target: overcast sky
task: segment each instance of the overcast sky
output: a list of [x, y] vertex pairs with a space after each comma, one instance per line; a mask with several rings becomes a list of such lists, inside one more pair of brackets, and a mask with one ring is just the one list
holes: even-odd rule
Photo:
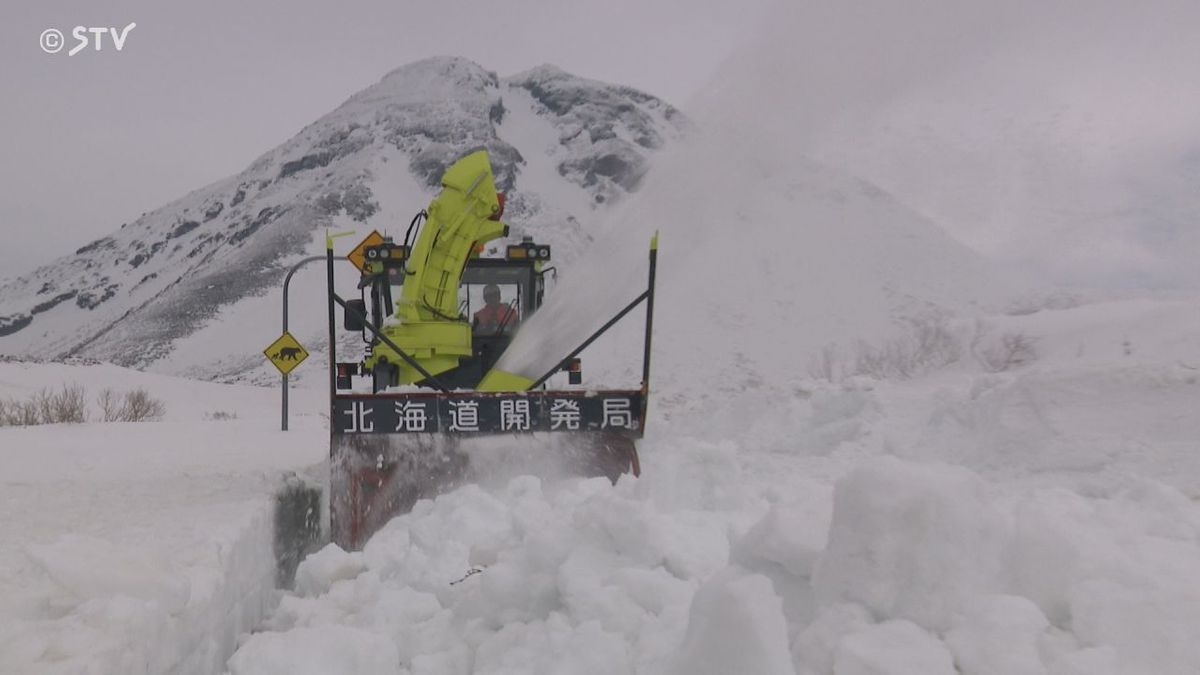
[[[582, 76], [635, 86], [702, 116], [706, 100], [742, 99], [731, 133], [773, 134], [802, 152], [869, 179], [980, 251], [1054, 282], [1127, 286], [1200, 285], [1200, 188], [1200, 0], [752, 0], [701, 3], [693, 0], [337, 2], [331, 0], [166, 2], [162, 0], [17, 3], [0, 4], [0, 127], [5, 135], [0, 170], [0, 278], [17, 275], [119, 227], [143, 213], [238, 171], [394, 68], [433, 55], [463, 55], [504, 76], [547, 62]], [[124, 26], [136, 22], [119, 54], [106, 35], [103, 50], [67, 55], [73, 26]], [[38, 38], [47, 27], [64, 31], [67, 45], [59, 54], [44, 54]], [[710, 84], [714, 71], [731, 69], [744, 74], [732, 92]], [[767, 105], [787, 108], [787, 114], [762, 115]], [[763, 129], [768, 117], [786, 123], [778, 129]]]
[[[695, 3], [684, 0], [611, 0], [582, 3], [550, 0], [334, 2], [330, 0], [166, 2], [162, 0], [111, 2], [96, 0], [17, 2], [0, 3], [0, 131], [5, 135], [0, 163], [0, 222], [6, 243], [0, 247], [0, 278], [13, 276], [65, 253], [199, 187], [235, 173], [395, 67], [432, 55], [463, 55], [504, 76], [547, 62], [581, 76], [630, 85], [682, 106], [752, 26], [765, 0]], [[71, 57], [73, 26], [124, 26], [135, 23], [119, 53], [106, 34], [99, 53], [90, 46]], [[58, 54], [45, 54], [38, 43], [42, 31], [58, 28], [67, 39]]]

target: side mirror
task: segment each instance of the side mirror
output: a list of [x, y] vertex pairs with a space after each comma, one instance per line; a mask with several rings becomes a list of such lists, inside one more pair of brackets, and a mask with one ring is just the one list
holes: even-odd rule
[[353, 299], [346, 301], [344, 311], [344, 320], [343, 324], [346, 331], [361, 332], [365, 327], [365, 319], [367, 311], [365, 301], [361, 299]]

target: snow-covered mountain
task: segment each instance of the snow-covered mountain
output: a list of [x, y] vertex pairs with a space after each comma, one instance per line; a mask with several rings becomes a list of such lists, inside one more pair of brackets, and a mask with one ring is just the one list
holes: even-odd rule
[[[213, 324], [215, 319], [279, 287], [287, 268], [300, 256], [321, 247], [317, 233], [331, 226], [402, 234], [412, 215], [428, 203], [446, 166], [469, 150], [485, 146], [491, 153], [500, 188], [510, 193], [505, 216], [517, 238], [527, 233], [556, 246], [556, 258], [569, 258], [589, 236], [586, 229], [597, 213], [637, 187], [652, 155], [681, 135], [687, 123], [673, 106], [634, 89], [579, 78], [548, 65], [503, 79], [466, 59], [438, 56], [393, 71], [252, 164], [244, 172], [192, 192], [25, 276], [0, 284], [0, 352], [27, 358], [89, 357], [140, 368], [156, 365], [179, 348], [179, 341]], [[242, 368], [229, 361], [231, 352], [245, 356], [257, 352], [257, 336], [236, 345], [210, 343], [186, 360], [191, 374], [212, 377], [221, 373], [201, 364], [222, 361], [229, 373]]]

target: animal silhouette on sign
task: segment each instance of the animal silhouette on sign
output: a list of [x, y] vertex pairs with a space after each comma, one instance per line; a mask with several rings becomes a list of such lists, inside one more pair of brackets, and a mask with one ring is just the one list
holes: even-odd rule
[[284, 361], [298, 361], [301, 354], [301, 349], [297, 347], [281, 347], [272, 357], [273, 360]]

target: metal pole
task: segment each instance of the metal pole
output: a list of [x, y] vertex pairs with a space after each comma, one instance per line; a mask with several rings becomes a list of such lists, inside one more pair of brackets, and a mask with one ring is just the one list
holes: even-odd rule
[[329, 423], [331, 436], [330, 440], [332, 449], [333, 431], [335, 427], [334, 417], [336, 413], [334, 406], [334, 397], [336, 393], [336, 344], [335, 321], [334, 263], [332, 238], [327, 236], [327, 248], [326, 252], [327, 268], [327, 294], [329, 345]]
[[647, 297], [643, 365], [642, 396], [642, 428], [643, 434], [648, 406], [653, 317], [656, 279], [656, 266], [658, 246], [658, 232], [656, 231], [651, 241], [651, 246], [649, 254], [649, 273]]
[[281, 416], [281, 431], [288, 431], [288, 374], [282, 374], [281, 393], [282, 407]]
[[[288, 333], [289, 301], [289, 290], [292, 277], [300, 268], [309, 263], [326, 259], [326, 255], [306, 257], [292, 266], [285, 277], [283, 288], [282, 313], [282, 333]], [[281, 431], [288, 431], [288, 403], [289, 389], [288, 382], [290, 377], [286, 374], [282, 374], [281, 397], [282, 402]]]

